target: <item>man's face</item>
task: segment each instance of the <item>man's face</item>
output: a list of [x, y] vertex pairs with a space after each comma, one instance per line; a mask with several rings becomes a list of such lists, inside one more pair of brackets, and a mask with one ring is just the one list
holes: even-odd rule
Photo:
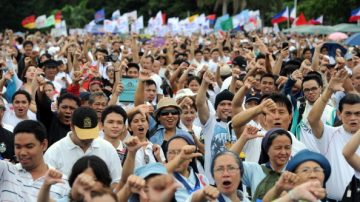
[[15, 96], [12, 104], [13, 104], [15, 115], [20, 118], [24, 118], [28, 115], [27, 114], [29, 107], [30, 103], [29, 102], [24, 94], [19, 94]]
[[222, 101], [218, 104], [218, 105], [216, 110], [218, 118], [219, 118], [223, 121], [227, 121], [229, 116], [230, 118], [231, 116], [232, 104], [230, 100], [224, 100]]
[[155, 99], [156, 95], [156, 86], [154, 85], [145, 85], [144, 90], [144, 96], [147, 101], [151, 102]]
[[275, 92], [275, 86], [274, 79], [270, 77], [263, 77], [260, 83], [260, 86], [261, 92], [263, 95], [267, 95]]
[[153, 64], [151, 60], [151, 58], [146, 58], [144, 59], [143, 60], [143, 69], [144, 69], [152, 71], [153, 65]]
[[205, 52], [204, 50], [204, 59], [207, 60], [210, 58], [210, 52], [206, 50]]
[[214, 60], [216, 63], [218, 60], [220, 55], [218, 51], [213, 51], [211, 54], [212, 60]]
[[264, 117], [265, 122], [266, 130], [268, 130], [272, 128], [281, 128], [285, 130], [288, 130], [288, 128], [292, 119], [292, 115], [288, 112], [287, 108], [284, 104], [276, 103], [277, 106], [270, 114], [266, 114]]
[[36, 139], [35, 135], [31, 133], [27, 133], [25, 132], [23, 133], [18, 133], [16, 134], [14, 139], [15, 149], [15, 154], [17, 158], [17, 159], [21, 165], [25, 170], [30, 171], [37, 167], [38, 166], [43, 162], [43, 152], [46, 150], [47, 146], [47, 139], [42, 142]]
[[132, 78], [138, 78], [139, 76], [139, 72], [137, 68], [133, 67], [129, 67], [127, 71], [127, 76], [131, 77]]
[[342, 112], [338, 112], [338, 115], [342, 121], [344, 129], [348, 132], [353, 134], [360, 129], [360, 103], [357, 104], [351, 104], [353, 105], [348, 104], [344, 104], [343, 107]]
[[153, 70], [152, 71], [157, 74], [159, 73], [161, 66], [161, 64], [159, 60], [155, 60], [153, 66]]
[[356, 90], [356, 91], [360, 93], [360, 67], [356, 67], [353, 72], [351, 78], [353, 85]]
[[256, 63], [257, 71], [260, 72], [266, 72], [265, 63], [265, 59], [261, 58], [259, 59], [258, 59]]
[[202, 54], [199, 52], [195, 54], [195, 58], [197, 61], [201, 61], [202, 59]]
[[91, 104], [93, 105], [89, 106], [97, 112], [97, 116], [99, 120], [101, 119], [101, 115], [103, 111], [107, 105], [107, 99], [103, 96], [99, 96], [95, 98], [95, 102]]
[[120, 114], [112, 112], [113, 113], [108, 114], [105, 119], [103, 125], [103, 129], [105, 136], [110, 138], [112, 139], [116, 139], [120, 137], [120, 136], [124, 134], [126, 129], [124, 119]]
[[52, 81], [54, 80], [57, 73], [58, 73], [58, 69], [57, 67], [53, 67], [49, 68], [51, 67], [46, 67], [44, 71], [45, 75], [46, 78]]
[[305, 99], [311, 103], [312, 104], [318, 99], [321, 93], [322, 89], [315, 80], [308, 80], [303, 83], [303, 89], [302, 89], [304, 93]]
[[79, 107], [76, 102], [75, 100], [69, 99], [64, 99], [60, 104], [59, 102], [58, 111], [58, 117], [60, 121], [61, 122], [66, 125], [70, 125], [71, 121], [71, 117], [75, 109]]
[[311, 51], [306, 51], [304, 54], [304, 59], [312, 60], [311, 59], [311, 55], [312, 57]]
[[32, 45], [28, 44], [25, 46], [24, 47], [24, 52], [26, 56], [31, 56], [32, 51], [33, 49]]

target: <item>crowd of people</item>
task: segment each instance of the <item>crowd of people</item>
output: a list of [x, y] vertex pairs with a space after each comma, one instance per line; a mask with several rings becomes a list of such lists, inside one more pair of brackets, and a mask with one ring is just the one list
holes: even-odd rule
[[194, 202], [213, 201], [226, 202], [269, 201], [286, 202], [297, 201], [360, 202], [360, 48], [327, 41], [326, 35], [306, 35], [274, 33], [216, 33], [205, 36], [165, 36], [165, 44], [154, 43], [151, 39], [145, 40], [134, 34], [124, 37], [110, 34], [98, 35], [77, 35], [55, 37], [39, 32], [23, 35], [14, 34], [12, 30], [6, 30], [0, 37], [1, 48], [0, 57], [0, 122], [0, 201], [87, 201]]

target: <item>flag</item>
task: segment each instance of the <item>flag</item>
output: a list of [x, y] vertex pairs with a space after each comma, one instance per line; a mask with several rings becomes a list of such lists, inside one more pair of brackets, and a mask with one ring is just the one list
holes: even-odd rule
[[35, 22], [37, 30], [38, 29], [40, 29], [45, 27], [46, 25], [46, 15], [42, 15], [37, 17]]
[[360, 7], [351, 11], [351, 17], [349, 18], [349, 22], [355, 22], [359, 20], [360, 20]]
[[45, 27], [49, 27], [53, 25], [55, 25], [55, 17], [56, 16], [52, 15], [50, 16], [46, 19], [45, 26]]
[[29, 16], [23, 19], [21, 23], [24, 28], [30, 29], [34, 29], [35, 27], [36, 16], [34, 15], [30, 15], [32, 16]]
[[290, 20], [292, 20], [296, 19], [296, 7], [293, 7], [290, 12], [290, 17], [289, 15]]
[[135, 22], [137, 19], [137, 12], [135, 9], [134, 11], [123, 14], [126, 15], [128, 18], [129, 22]]
[[324, 24], [323, 23], [323, 15], [317, 18], [318, 19], [313, 19], [309, 20], [309, 22], [307, 23], [314, 25]]
[[116, 21], [109, 20], [105, 19], [104, 22], [104, 31], [109, 33], [113, 33], [115, 29], [116, 25]]
[[166, 24], [166, 13], [162, 13], [162, 17], [161, 15], [162, 19], [162, 23], [163, 25]]
[[118, 19], [121, 15], [119, 10], [117, 10], [113, 12], [112, 15], [112, 20], [114, 20]]
[[143, 16], [141, 16], [135, 21], [136, 22], [132, 24], [132, 32], [139, 33], [142, 28], [143, 30], [144, 26]]
[[280, 23], [288, 20], [289, 16], [289, 10], [287, 6], [285, 9], [278, 13], [274, 16], [273, 17], [271, 21], [273, 23], [271, 24]]
[[55, 24], [57, 24], [61, 23], [62, 19], [62, 15], [61, 10], [60, 10], [56, 12], [55, 15]]
[[217, 14], [210, 14], [212, 15], [208, 15], [206, 18], [210, 21], [210, 24], [214, 24], [215, 23], [216, 15]]
[[224, 31], [228, 31], [233, 29], [233, 26], [232, 19], [230, 16], [229, 18], [222, 22], [221, 23], [221, 29]]
[[222, 16], [217, 18], [214, 26], [215, 31], [220, 30], [221, 28], [221, 24], [222, 22], [227, 20], [229, 18], [229, 14], [226, 14]]
[[94, 16], [95, 22], [96, 23], [98, 23], [104, 20], [105, 18], [105, 11], [103, 7], [102, 9], [101, 9], [97, 11], [96, 12]]
[[189, 18], [189, 21], [190, 23], [196, 20], [196, 19], [199, 15], [200, 14], [197, 14], [193, 15], [187, 18]]
[[306, 25], [309, 23], [307, 22], [303, 12], [301, 12], [299, 16], [295, 21], [295, 25], [297, 26]]

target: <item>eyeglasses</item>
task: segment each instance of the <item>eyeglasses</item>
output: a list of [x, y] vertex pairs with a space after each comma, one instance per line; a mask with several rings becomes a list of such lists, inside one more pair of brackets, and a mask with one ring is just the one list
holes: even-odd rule
[[318, 90], [320, 88], [316, 87], [314, 87], [310, 88], [311, 89], [307, 88], [303, 89], [304, 94], [305, 93], [314, 92]]
[[232, 166], [228, 166], [226, 167], [219, 167], [215, 169], [214, 170], [215, 174], [216, 173], [222, 174], [226, 171], [231, 174], [235, 174], [237, 171], [238, 173], [239, 167]]
[[347, 117], [351, 117], [353, 115], [357, 116], [355, 117], [360, 117], [360, 111], [356, 112], [352, 112], [346, 111], [345, 113], [344, 111], [344, 116]]
[[304, 167], [304, 168], [298, 171], [298, 173], [304, 173], [309, 174], [313, 172], [316, 174], [321, 173], [325, 172], [324, 171], [321, 167], [316, 167], [312, 168], [308, 167]]
[[179, 115], [180, 113], [178, 110], [174, 109], [172, 110], [163, 110], [159, 112], [160, 116], [168, 116], [170, 114], [175, 115]]

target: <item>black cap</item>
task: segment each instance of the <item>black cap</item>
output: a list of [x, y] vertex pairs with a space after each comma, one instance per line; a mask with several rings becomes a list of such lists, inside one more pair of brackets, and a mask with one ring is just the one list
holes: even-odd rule
[[232, 101], [232, 100], [234, 96], [235, 95], [228, 90], [226, 89], [224, 90], [218, 94], [216, 95], [215, 102], [215, 110], [216, 110], [219, 103], [225, 100]]
[[260, 101], [261, 97], [260, 93], [258, 93], [252, 92], [254, 93], [249, 93], [246, 95], [245, 102], [246, 103], [250, 101], [255, 100], [257, 101], [257, 103]]
[[72, 121], [71, 121], [74, 126], [76, 134], [79, 139], [94, 139], [98, 137], [99, 133], [98, 122], [98, 118], [96, 113], [92, 108], [88, 107], [79, 107], [73, 112], [72, 117]]
[[232, 63], [234, 66], [237, 65], [242, 69], [245, 69], [247, 65], [246, 59], [245, 58], [241, 56], [238, 56], [234, 58], [232, 62]]
[[47, 60], [39, 64], [39, 67], [42, 67], [47, 68], [45, 67], [53, 68], [57, 67], [62, 64], [58, 61], [52, 59], [48, 59], [50, 60]]

